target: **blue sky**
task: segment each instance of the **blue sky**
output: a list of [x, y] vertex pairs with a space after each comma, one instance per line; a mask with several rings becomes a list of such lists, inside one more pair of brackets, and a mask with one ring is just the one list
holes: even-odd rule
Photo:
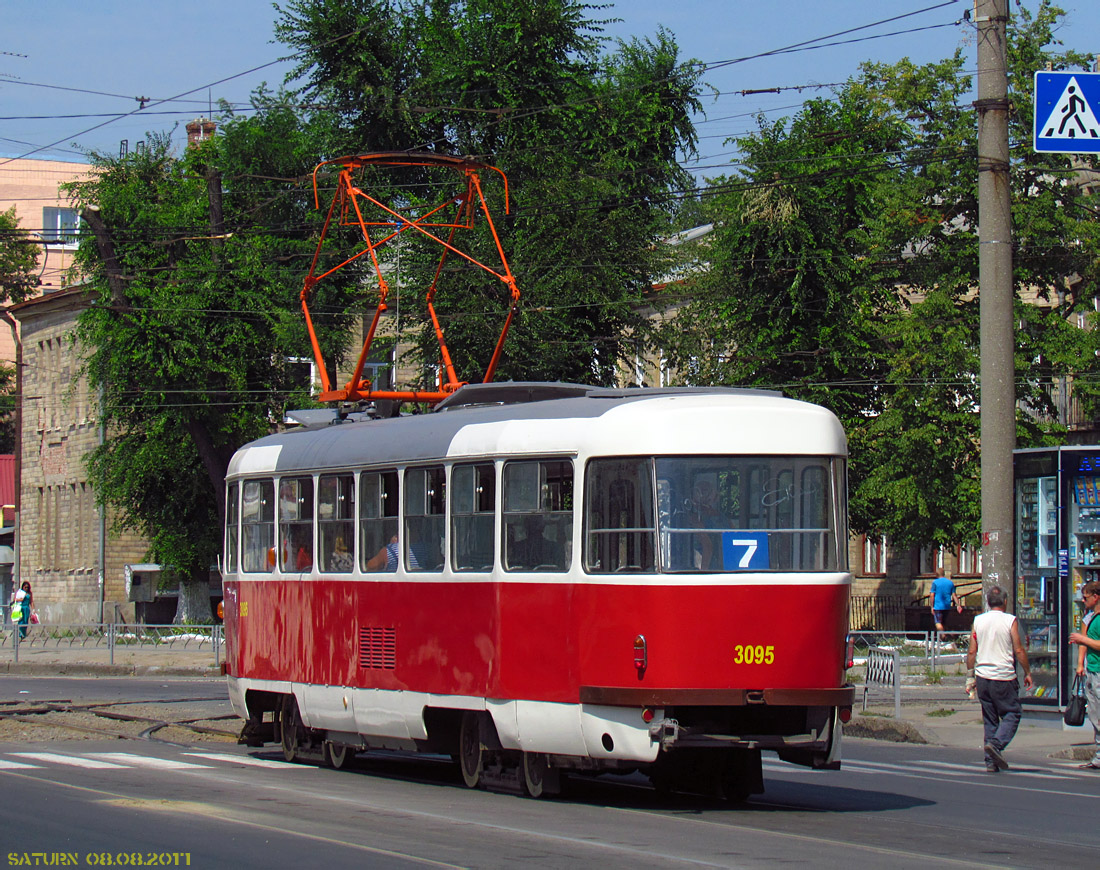
[[[196, 0], [184, 3], [155, 0], [54, 0], [50, 3], [6, 0], [0, 40], [0, 155], [80, 159], [80, 147], [116, 152], [123, 138], [132, 146], [150, 130], [164, 130], [185, 123], [222, 98], [243, 105], [260, 81], [279, 84], [289, 64], [276, 62], [287, 50], [272, 41], [275, 14], [271, 0]], [[803, 100], [827, 92], [809, 86], [839, 82], [856, 73], [861, 60], [894, 61], [906, 56], [919, 63], [947, 57], [958, 47], [974, 58], [973, 25], [960, 21], [973, 0], [675, 0], [633, 0], [616, 4], [606, 15], [622, 19], [607, 30], [614, 37], [650, 36], [662, 25], [675, 35], [683, 56], [711, 63], [739, 60], [709, 71], [704, 79], [721, 94], [705, 100], [706, 119], [700, 119], [700, 173], [717, 174], [733, 152], [723, 139], [752, 129], [754, 113], [792, 114]], [[1067, 47], [1100, 54], [1100, 4], [1095, 0], [1063, 0], [1068, 15], [1059, 36]], [[758, 55], [813, 40], [836, 44], [762, 57]], [[742, 90], [801, 87], [776, 94], [740, 94]], [[139, 111], [136, 97], [151, 98], [145, 109]], [[1024, 5], [1035, 10], [1039, 0], [1023, 0]], [[860, 27], [864, 28], [829, 39], [821, 38]]]

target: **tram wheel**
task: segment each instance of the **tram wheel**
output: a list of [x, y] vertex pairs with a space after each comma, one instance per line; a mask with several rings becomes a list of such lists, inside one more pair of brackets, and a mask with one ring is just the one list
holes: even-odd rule
[[459, 739], [459, 761], [462, 774], [465, 785], [470, 788], [476, 788], [480, 782], [483, 765], [483, 751], [480, 738], [480, 724], [477, 712], [465, 711], [462, 716]]
[[560, 790], [560, 775], [557, 769], [550, 767], [545, 754], [540, 753], [524, 752], [522, 756], [522, 768], [524, 789], [531, 798], [538, 798], [544, 795], [557, 794]]
[[355, 755], [355, 750], [345, 744], [337, 743], [326, 741], [324, 744], [324, 758], [325, 764], [336, 770], [341, 770], [346, 768]]
[[280, 722], [281, 744], [285, 760], [289, 762], [300, 761], [304, 730], [296, 700], [293, 695], [289, 695], [284, 698], [280, 711]]

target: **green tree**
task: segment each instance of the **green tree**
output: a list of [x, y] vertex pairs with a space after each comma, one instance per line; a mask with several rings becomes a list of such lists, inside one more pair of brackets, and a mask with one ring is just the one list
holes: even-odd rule
[[20, 302], [33, 295], [40, 284], [37, 267], [38, 259], [37, 243], [31, 238], [28, 232], [20, 228], [14, 206], [6, 211], [0, 212], [0, 302]]
[[[38, 270], [38, 245], [25, 230], [21, 229], [14, 207], [0, 213], [0, 302], [20, 302], [32, 296], [40, 285]], [[15, 372], [12, 367], [0, 364], [0, 453], [14, 453], [16, 442], [15, 419]]]
[[[88, 385], [101, 396], [99, 412], [108, 429], [109, 439], [89, 456], [89, 476], [99, 500], [117, 509], [117, 527], [135, 529], [150, 541], [152, 557], [183, 575], [177, 621], [202, 621], [210, 619], [207, 579], [219, 548], [224, 506], [224, 476], [233, 450], [280, 422], [287, 407], [309, 402], [308, 386], [291, 360], [308, 354], [298, 301], [302, 272], [316, 242], [316, 226], [307, 179], [314, 152], [305, 126], [279, 100], [260, 97], [256, 116], [228, 120], [221, 134], [175, 157], [168, 136], [153, 134], [145, 151], [119, 158], [94, 153], [95, 173], [69, 187], [91, 231], [82, 241], [76, 260], [91, 284], [89, 304], [80, 317], [77, 333], [85, 348]], [[331, 283], [320, 297], [318, 321], [325, 344], [342, 346], [349, 321], [343, 314], [353, 273], [342, 283]]]
[[[690, 114], [696, 106], [697, 72], [678, 61], [676, 43], [669, 34], [619, 44], [607, 55], [600, 22], [587, 16], [594, 6], [569, 0], [522, 4], [499, 0], [435, 0], [429, 3], [394, 3], [365, 0], [295, 0], [284, 10], [277, 33], [302, 54], [303, 99], [328, 106], [349, 124], [340, 141], [354, 152], [410, 147], [478, 157], [501, 168], [509, 176], [513, 213], [505, 232], [505, 249], [523, 297], [497, 377], [611, 382], [618, 364], [630, 356], [645, 325], [636, 308], [661, 266], [655, 243], [668, 227], [663, 203], [669, 192], [690, 183], [676, 158], [695, 144]], [[507, 288], [494, 277], [452, 261], [441, 276], [437, 304], [457, 368], [464, 377], [476, 379], [490, 357], [507, 304]], [[429, 276], [438, 251], [412, 238], [402, 251], [402, 270]], [[482, 224], [467, 249], [482, 262], [494, 261], [493, 240]], [[438, 362], [434, 333], [420, 320], [420, 356], [427, 366]], [[394, 195], [413, 208], [421, 202], [409, 177]], [[406, 304], [403, 314], [416, 323], [416, 312]], [[493, 214], [504, 212], [498, 193]], [[346, 53], [333, 48], [346, 40]]]
[[[978, 279], [976, 117], [970, 102], [971, 82], [961, 53], [936, 64], [868, 64], [831, 99], [809, 101], [793, 120], [767, 124], [741, 144], [745, 169], [712, 185], [708, 208], [719, 227], [708, 242], [711, 270], [694, 281], [700, 297], [664, 335], [668, 355], [696, 380], [780, 387], [792, 395], [820, 402], [838, 412], [850, 436], [851, 521], [855, 530], [889, 534], [899, 543], [973, 544], [979, 531], [978, 396]], [[1056, 155], [1036, 155], [1030, 149], [1031, 75], [1038, 68], [1085, 68], [1087, 57], [1059, 50], [1053, 36], [1061, 11], [1044, 0], [1034, 13], [1019, 7], [1009, 25], [1014, 257], [1018, 323], [1016, 363], [1019, 444], [1029, 447], [1058, 436], [1055, 401], [1059, 378], [1070, 379], [1077, 395], [1090, 402], [1097, 385], [1096, 333], [1077, 328], [1078, 316], [1092, 319], [1100, 249], [1094, 199], [1072, 182], [1081, 162]]]

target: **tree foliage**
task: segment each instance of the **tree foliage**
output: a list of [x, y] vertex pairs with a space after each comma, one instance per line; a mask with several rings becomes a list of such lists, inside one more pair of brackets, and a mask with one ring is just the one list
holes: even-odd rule
[[0, 301], [9, 302], [20, 302], [33, 295], [40, 283], [37, 266], [38, 258], [37, 244], [30, 236], [28, 232], [20, 228], [14, 206], [6, 211], [0, 212]]
[[[33, 295], [40, 283], [38, 272], [38, 246], [27, 231], [21, 229], [14, 207], [0, 213], [0, 302], [20, 302]], [[15, 370], [11, 367], [0, 363], [0, 453], [12, 453], [15, 449]]]
[[[303, 99], [326, 105], [343, 124], [331, 143], [349, 153], [411, 148], [478, 157], [506, 172], [513, 200], [504, 244], [524, 301], [506, 345], [498, 378], [611, 381], [618, 363], [630, 356], [645, 324], [636, 307], [661, 267], [655, 244], [667, 227], [666, 196], [689, 182], [676, 157], [695, 143], [690, 113], [696, 106], [697, 73], [679, 62], [675, 40], [663, 30], [652, 39], [620, 43], [606, 55], [599, 21], [587, 17], [596, 7], [568, 0], [519, 5], [505, 0], [435, 0], [429, 3], [396, 3], [367, 0], [295, 0], [283, 11], [277, 33], [302, 56]], [[454, 261], [441, 276], [436, 303], [458, 371], [466, 378], [477, 379], [492, 353], [508, 298], [507, 288], [494, 277]], [[412, 239], [402, 252], [402, 270], [430, 277], [437, 250]], [[493, 239], [482, 224], [469, 249], [485, 264], [495, 260]], [[426, 366], [438, 362], [434, 332], [421, 320], [420, 354]], [[421, 202], [410, 178], [392, 194], [413, 209]], [[499, 194], [491, 205], [496, 215], [504, 212]], [[403, 311], [416, 322], [417, 310], [407, 304]]]
[[[220, 544], [226, 468], [234, 450], [281, 420], [287, 407], [307, 404], [309, 383], [291, 361], [308, 353], [298, 302], [302, 267], [315, 246], [316, 223], [304, 179], [313, 156], [301, 124], [279, 101], [262, 102], [255, 117], [228, 120], [222, 134], [176, 157], [167, 136], [151, 135], [146, 150], [119, 158], [94, 154], [95, 173], [69, 187], [93, 234], [83, 240], [76, 258], [90, 285], [88, 305], [79, 318], [78, 335], [85, 349], [89, 387], [100, 396], [100, 413], [110, 432], [107, 441], [89, 456], [89, 477], [100, 501], [117, 508], [117, 527], [136, 529], [151, 542], [152, 557], [189, 577], [177, 619], [209, 619], [206, 581]], [[325, 345], [342, 346], [349, 320], [343, 315], [353, 274], [342, 284], [331, 284], [320, 301], [318, 321]]]
[[[831, 98], [809, 101], [793, 119], [761, 123], [757, 133], [738, 142], [745, 167], [711, 183], [702, 207], [717, 229], [706, 242], [710, 268], [686, 288], [693, 297], [662, 336], [666, 355], [692, 380], [776, 387], [836, 410], [850, 435], [851, 522], [855, 530], [890, 534], [899, 544], [976, 542], [980, 511], [976, 118], [964, 58], [959, 53], [937, 64], [869, 64]], [[1059, 50], [1053, 36], [1061, 11], [1044, 1], [1034, 14], [1018, 8], [1009, 26], [1014, 262], [1018, 323], [1016, 363], [1019, 444], [1033, 446], [1058, 434], [1055, 400], [1060, 378], [1071, 378], [1075, 394], [1090, 403], [1097, 387], [1096, 333], [1078, 328], [1078, 317], [1092, 319], [1100, 241], [1092, 197], [1073, 181], [1081, 162], [1030, 150], [1031, 74], [1038, 68], [1087, 68], [1087, 57]]]

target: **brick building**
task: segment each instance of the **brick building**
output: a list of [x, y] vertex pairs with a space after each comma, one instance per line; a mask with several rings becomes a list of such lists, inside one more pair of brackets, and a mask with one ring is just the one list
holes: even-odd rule
[[135, 535], [110, 536], [111, 517], [100, 514], [84, 465], [84, 456], [98, 444], [102, 436], [85, 381], [79, 377], [80, 358], [73, 335], [77, 316], [86, 303], [83, 287], [77, 286], [47, 294], [10, 307], [9, 311], [19, 324], [21, 337], [19, 440], [19, 512], [18, 571], [20, 580], [30, 580], [41, 619], [50, 622], [99, 622], [101, 618], [133, 620], [134, 608], [128, 600], [124, 566], [146, 562], [147, 544]]

